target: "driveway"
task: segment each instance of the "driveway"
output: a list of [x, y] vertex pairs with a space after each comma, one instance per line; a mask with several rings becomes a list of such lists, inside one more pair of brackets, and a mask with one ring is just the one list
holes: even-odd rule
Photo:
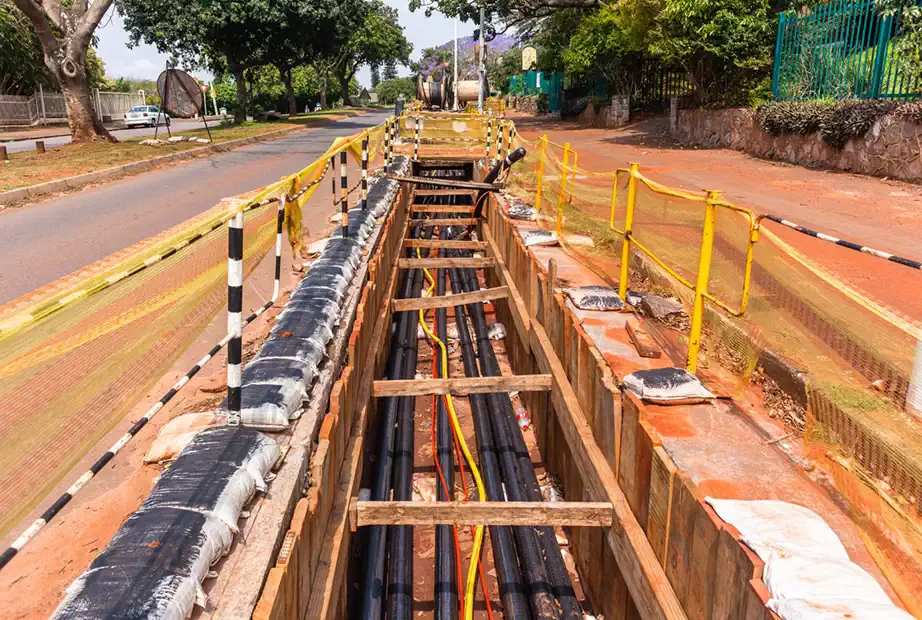
[[334, 139], [380, 123], [387, 118], [389, 112], [375, 112], [339, 121], [330, 125], [299, 132], [276, 140], [255, 144], [81, 191], [19, 209], [8, 209], [0, 215], [0, 304], [10, 301], [118, 251], [180, 223], [212, 207], [223, 198], [256, 189], [302, 169], [326, 151]]

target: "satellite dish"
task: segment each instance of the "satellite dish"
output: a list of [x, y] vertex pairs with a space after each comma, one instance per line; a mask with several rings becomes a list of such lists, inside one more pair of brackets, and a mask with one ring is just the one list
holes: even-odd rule
[[204, 99], [204, 94], [197, 81], [190, 75], [184, 71], [170, 68], [162, 72], [157, 79], [157, 89], [161, 99], [161, 108], [165, 109], [170, 115], [180, 118], [191, 118], [197, 115], [203, 109]]

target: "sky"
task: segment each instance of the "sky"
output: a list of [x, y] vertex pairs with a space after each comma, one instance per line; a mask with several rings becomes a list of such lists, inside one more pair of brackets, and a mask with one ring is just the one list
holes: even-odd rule
[[[164, 68], [168, 55], [161, 54], [152, 46], [142, 44], [134, 48], [128, 48], [129, 36], [125, 31], [120, 17], [113, 7], [103, 20], [96, 32], [99, 41], [97, 49], [105, 64], [108, 77], [125, 77], [141, 79], [155, 79]], [[437, 12], [427, 19], [424, 10], [410, 11], [407, 0], [384, 0], [387, 4], [398, 9], [400, 24], [404, 26], [405, 35], [413, 44], [413, 59], [418, 60], [422, 49], [435, 46], [452, 40], [454, 35], [453, 20]], [[458, 22], [458, 37], [465, 37], [473, 34], [474, 24]], [[370, 73], [368, 67], [363, 67], [356, 76], [364, 86], [370, 86]], [[198, 78], [208, 78], [208, 73], [194, 72]], [[404, 75], [410, 74], [407, 68], [401, 68], [400, 73]]]

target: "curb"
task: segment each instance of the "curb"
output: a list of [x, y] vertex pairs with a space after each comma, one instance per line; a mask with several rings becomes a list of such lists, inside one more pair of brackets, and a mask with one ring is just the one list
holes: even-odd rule
[[253, 143], [281, 138], [289, 134], [361, 115], [356, 113], [328, 123], [318, 123], [312, 126], [293, 127], [249, 137], [211, 145], [95, 171], [0, 193], [0, 203], [8, 206], [13, 203], [39, 198], [53, 194], [80, 189], [88, 185], [118, 178], [125, 175], [147, 171], [161, 164], [192, 159], [205, 154], [227, 151]]

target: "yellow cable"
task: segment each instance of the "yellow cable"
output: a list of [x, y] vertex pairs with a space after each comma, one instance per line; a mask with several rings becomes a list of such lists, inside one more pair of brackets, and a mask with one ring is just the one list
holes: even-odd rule
[[[465, 592], [465, 620], [472, 620], [473, 614], [474, 591], [476, 584], [477, 569], [484, 537], [484, 525], [478, 525], [475, 531], [474, 541], [468, 573]], [[452, 396], [448, 393], [445, 397], [452, 425], [462, 450], [476, 483], [479, 501], [486, 501], [486, 495], [484, 486], [480, 473], [467, 445], [454, 408]], [[441, 373], [443, 378], [447, 378], [447, 367], [448, 363], [447, 350], [444, 343], [429, 329], [425, 319], [425, 310], [419, 309], [420, 322], [430, 339], [439, 345], [441, 353], [442, 369]], [[426, 292], [427, 297], [431, 296], [436, 284], [434, 279], [428, 269], [423, 269], [424, 273], [431, 286]], [[417, 256], [421, 258], [420, 248], [416, 248]]]

